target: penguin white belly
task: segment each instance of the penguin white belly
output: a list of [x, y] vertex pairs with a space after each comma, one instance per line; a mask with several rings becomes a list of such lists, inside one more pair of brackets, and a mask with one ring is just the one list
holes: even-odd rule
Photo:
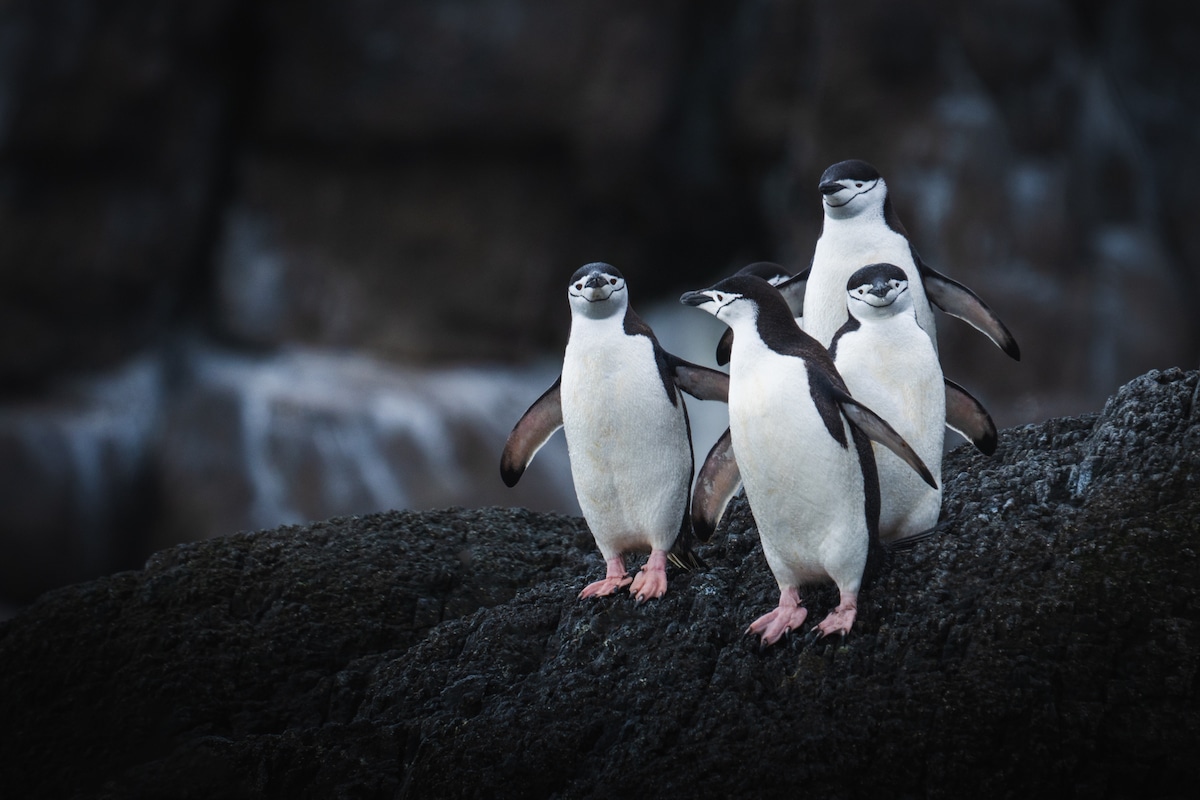
[[605, 560], [627, 550], [669, 549], [678, 534], [687, 502], [692, 466], [682, 395], [677, 395], [679, 406], [671, 403], [655, 363], [651, 341], [643, 336], [628, 336], [619, 328], [605, 332], [599, 330], [583, 337], [573, 330], [564, 361], [561, 384], [563, 422], [574, 484], [581, 509]]
[[805, 290], [803, 329], [827, 348], [836, 333], [849, 317], [846, 307], [846, 283], [859, 268], [873, 263], [891, 263], [901, 268], [908, 278], [919, 325], [926, 332], [936, 351], [936, 323], [907, 239], [889, 228], [880, 221], [843, 220], [833, 224], [828, 221], [815, 247], [812, 268]]
[[[928, 338], [911, 317], [894, 317], [882, 320], [863, 320], [860, 329], [841, 336], [836, 349], [836, 365], [852, 395], [892, 425], [913, 448], [928, 467], [940, 488], [945, 422], [945, 386], [937, 355]], [[881, 502], [879, 531], [881, 540], [891, 541], [919, 533], [935, 525], [940, 514], [941, 491], [926, 484], [916, 472], [886, 447], [873, 442], [880, 486]]]
[[[781, 589], [832, 578], [844, 591], [858, 591], [868, 548], [862, 474], [848, 429], [845, 433], [848, 447], [844, 448], [832, 437], [809, 397], [797, 398], [797, 393], [809, 393], [807, 372], [801, 360], [784, 356], [764, 357], [758, 368], [752, 369], [734, 353], [729, 398], [731, 436], [746, 495], [757, 524], [764, 553]], [[839, 412], [837, 424], [846, 425]]]

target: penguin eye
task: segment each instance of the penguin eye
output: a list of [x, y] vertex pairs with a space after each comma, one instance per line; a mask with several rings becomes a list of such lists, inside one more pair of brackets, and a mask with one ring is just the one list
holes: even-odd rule
[[610, 278], [609, 282], [610, 282], [611, 285], [616, 285], [617, 283], [617, 279], [615, 278]]
[[583, 286], [583, 284], [582, 283], [578, 283], [574, 285], [577, 290], [582, 290]]
[[715, 299], [719, 302], [723, 302], [724, 298], [722, 294], [719, 293], [715, 295]]
[[861, 182], [856, 182], [856, 184], [855, 184], [857, 188], [861, 188], [863, 185], [863, 183]]

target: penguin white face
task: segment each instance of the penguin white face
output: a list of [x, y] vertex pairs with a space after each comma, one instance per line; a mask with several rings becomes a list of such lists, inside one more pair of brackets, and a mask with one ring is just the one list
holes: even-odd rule
[[575, 272], [572, 276], [568, 288], [568, 295], [573, 311], [594, 318], [604, 318], [623, 311], [627, 304], [626, 282], [622, 274], [615, 268], [610, 265], [598, 262], [586, 265]]
[[848, 309], [856, 316], [872, 316], [870, 309], [884, 309], [896, 305], [891, 311], [898, 311], [903, 304], [896, 303], [903, 297], [907, 297], [909, 282], [903, 270], [893, 264], [872, 264], [857, 270], [847, 282]]
[[841, 162], [828, 168], [822, 176], [818, 189], [822, 194], [826, 215], [835, 219], [853, 217], [870, 208], [882, 208], [887, 192], [885, 183], [875, 168], [866, 162], [854, 160]]

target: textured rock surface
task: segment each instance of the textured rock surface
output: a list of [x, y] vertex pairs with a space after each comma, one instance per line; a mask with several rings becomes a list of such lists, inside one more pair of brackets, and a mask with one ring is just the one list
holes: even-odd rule
[[[0, 628], [0, 770], [6, 794], [75, 797], [610, 797], [614, 795], [824, 797], [1189, 796], [1199, 773], [1193, 757], [1200, 730], [1200, 405], [1200, 373], [1175, 370], [1145, 375], [1122, 388], [1100, 414], [1005, 430], [991, 459], [960, 448], [946, 462], [945, 532], [911, 549], [890, 554], [869, 589], [856, 630], [846, 641], [808, 643], [796, 636], [763, 653], [740, 632], [776, 598], [749, 513], [739, 498], [705, 555], [710, 570], [673, 576], [667, 597], [638, 608], [626, 597], [580, 604], [573, 595], [602, 565], [581, 520], [511, 509], [379, 514], [185, 545], [156, 555], [145, 569], [55, 591]], [[809, 594], [816, 614], [834, 599], [828, 589]]]

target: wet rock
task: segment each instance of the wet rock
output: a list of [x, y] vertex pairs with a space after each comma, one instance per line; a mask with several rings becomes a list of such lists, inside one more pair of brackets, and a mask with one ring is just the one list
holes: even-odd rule
[[[942, 534], [887, 556], [866, 593], [856, 630], [846, 640], [811, 642], [798, 634], [763, 652], [741, 632], [776, 596], [747, 506], [738, 498], [704, 556], [711, 569], [673, 576], [665, 598], [639, 607], [626, 596], [580, 604], [574, 594], [603, 566], [580, 519], [495, 509], [381, 514], [214, 540], [163, 551], [142, 570], [52, 592], [0, 629], [0, 672], [6, 676], [0, 748], [6, 790], [22, 795], [97, 797], [481, 797], [665, 795], [791, 797], [801, 790], [831, 797], [1185, 796], [1196, 780], [1191, 755], [1200, 727], [1194, 680], [1200, 665], [1200, 564], [1195, 520], [1200, 517], [1200, 372], [1152, 372], [1121, 388], [1100, 414], [1005, 430], [991, 459], [960, 447], [947, 460]], [[814, 617], [832, 607], [833, 591], [806, 593]]]

